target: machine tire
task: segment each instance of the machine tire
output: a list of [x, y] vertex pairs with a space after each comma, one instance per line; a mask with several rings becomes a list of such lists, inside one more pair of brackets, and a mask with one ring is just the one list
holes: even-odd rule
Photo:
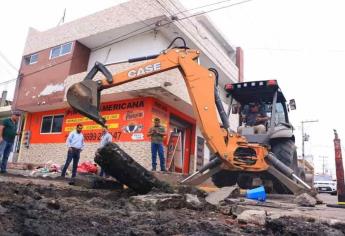
[[[297, 154], [296, 150], [296, 146], [293, 140], [291, 139], [279, 139], [271, 141], [272, 151], [278, 159], [286, 165], [294, 170], [296, 170], [299, 168], [296, 166], [292, 166], [298, 164], [293, 164], [293, 160], [294, 158]], [[291, 191], [284, 185], [278, 180], [274, 178], [273, 183], [273, 187], [275, 192], [279, 194], [291, 194]]]
[[292, 166], [294, 155], [297, 155], [296, 148], [296, 146], [293, 140], [289, 139], [279, 139], [271, 142], [272, 150], [272, 151], [280, 161], [281, 161], [286, 165], [295, 170], [297, 169], [296, 167]]
[[216, 187], [217, 186], [219, 188], [228, 186], [232, 186], [236, 184], [237, 182], [238, 173], [231, 171], [226, 170], [222, 170], [212, 176], [212, 181]]
[[116, 144], [114, 143], [110, 143], [105, 146], [97, 150], [95, 158], [95, 162], [100, 165], [104, 169], [107, 174], [112, 176], [121, 183], [126, 185], [130, 188], [136, 192], [140, 194], [145, 194], [149, 192], [153, 187], [160, 188], [168, 188], [165, 184], [157, 179], [151, 172], [147, 170], [139, 164]]

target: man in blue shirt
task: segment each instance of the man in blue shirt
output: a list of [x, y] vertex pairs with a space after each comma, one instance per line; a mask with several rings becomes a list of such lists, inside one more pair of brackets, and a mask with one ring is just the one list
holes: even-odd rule
[[[101, 148], [105, 146], [107, 144], [112, 142], [112, 135], [108, 132], [108, 128], [107, 127], [103, 127], [102, 132], [102, 136], [100, 141], [99, 148]], [[104, 176], [105, 173], [103, 168], [101, 168], [100, 176]]]
[[66, 143], [68, 147], [68, 150], [66, 162], [62, 170], [61, 177], [65, 177], [67, 169], [72, 160], [73, 160], [72, 173], [72, 181], [76, 176], [78, 164], [80, 157], [80, 153], [84, 147], [84, 137], [82, 133], [83, 125], [81, 124], [76, 125], [76, 130], [73, 130], [69, 135], [67, 139]]

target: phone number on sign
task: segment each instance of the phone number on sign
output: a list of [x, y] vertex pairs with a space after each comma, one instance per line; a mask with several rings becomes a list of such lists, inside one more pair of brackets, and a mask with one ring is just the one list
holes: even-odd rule
[[[100, 141], [101, 137], [102, 137], [102, 133], [100, 132], [96, 133], [98, 132], [94, 132], [92, 133], [84, 133], [85, 142], [86, 141]], [[121, 136], [121, 132], [119, 131], [117, 132], [109, 132], [113, 137], [113, 141], [117, 141], [119, 140]]]

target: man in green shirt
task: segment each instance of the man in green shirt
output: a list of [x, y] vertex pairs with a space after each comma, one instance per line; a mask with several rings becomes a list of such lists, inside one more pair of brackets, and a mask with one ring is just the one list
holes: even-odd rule
[[166, 135], [165, 130], [165, 129], [160, 123], [160, 119], [155, 117], [154, 122], [154, 126], [150, 128], [149, 133], [148, 131], [148, 136], [151, 137], [151, 144], [152, 164], [152, 171], [156, 171], [156, 167], [157, 163], [156, 161], [157, 157], [157, 151], [159, 156], [160, 162], [161, 171], [166, 171], [165, 166], [163, 143], [164, 136]]
[[7, 163], [9, 155], [12, 150], [14, 141], [17, 134], [17, 122], [20, 116], [20, 112], [12, 112], [12, 113], [11, 117], [4, 120], [0, 126], [0, 154], [2, 157], [0, 172], [2, 173], [6, 173], [7, 171]]

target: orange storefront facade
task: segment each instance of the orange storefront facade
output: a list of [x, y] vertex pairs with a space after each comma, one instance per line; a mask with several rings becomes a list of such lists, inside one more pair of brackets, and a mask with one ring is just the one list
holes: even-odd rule
[[[178, 170], [178, 172], [188, 173], [190, 168], [190, 158], [194, 153], [196, 128], [194, 119], [184, 114], [171, 106], [165, 104], [154, 98], [146, 98], [134, 99], [109, 102], [101, 104], [101, 114], [106, 119], [109, 130], [113, 137], [113, 142], [150, 142], [149, 137], [146, 136], [149, 129], [153, 124], [153, 118], [159, 117], [163, 126], [167, 129], [167, 135], [164, 141], [165, 147], [169, 140], [170, 133], [174, 130], [178, 130], [183, 133], [183, 165], [182, 170]], [[83, 124], [83, 132], [86, 143], [97, 143], [100, 139], [102, 130], [100, 125], [99, 125], [69, 108], [64, 109], [54, 110], [27, 114], [25, 130], [30, 132], [30, 144], [65, 143], [67, 136], [79, 123]], [[175, 122], [176, 119], [185, 124], [183, 127], [179, 127], [179, 122]]]

